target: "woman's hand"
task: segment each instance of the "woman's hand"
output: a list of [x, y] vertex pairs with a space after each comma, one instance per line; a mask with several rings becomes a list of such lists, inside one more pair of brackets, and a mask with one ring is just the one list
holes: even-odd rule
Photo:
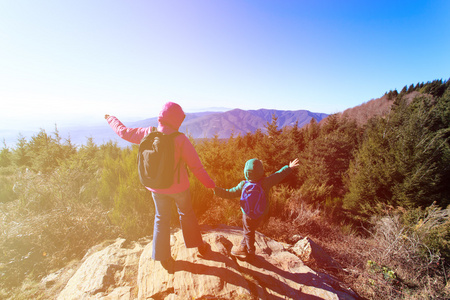
[[107, 119], [111, 116], [107, 114], [106, 113], [104, 118]]
[[295, 160], [290, 162], [289, 165], [290, 168], [294, 168], [298, 166], [299, 165], [299, 161], [297, 157]]

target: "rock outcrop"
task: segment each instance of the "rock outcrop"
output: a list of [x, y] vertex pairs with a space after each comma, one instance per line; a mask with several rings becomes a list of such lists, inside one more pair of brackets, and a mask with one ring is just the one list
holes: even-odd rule
[[73, 275], [57, 298], [59, 300], [74, 299], [135, 299], [137, 294], [136, 280], [139, 260], [144, 248], [142, 244], [135, 242], [128, 244], [126, 240], [119, 238], [112, 244], [101, 250], [96, 251], [94, 247], [85, 256], [81, 265]]
[[301, 239], [291, 248], [294, 253], [304, 262], [308, 263], [313, 263], [313, 262], [323, 268], [328, 269], [342, 270], [342, 267], [325, 252], [321, 247], [308, 237], [304, 237], [306, 238]]
[[171, 254], [174, 259], [173, 270], [169, 272], [151, 258], [152, 244], [150, 240], [130, 243], [121, 238], [103, 249], [89, 252], [60, 293], [57, 299], [177, 299], [358, 299], [357, 295], [330, 276], [314, 271], [305, 265], [300, 258], [284, 245], [257, 233], [256, 238], [256, 255], [253, 259], [239, 260], [230, 255], [231, 248], [242, 240], [242, 231], [239, 227], [204, 228], [203, 239], [211, 245], [211, 250], [203, 257], [198, 257], [196, 248], [190, 249], [185, 248], [181, 230], [176, 230], [171, 237]]

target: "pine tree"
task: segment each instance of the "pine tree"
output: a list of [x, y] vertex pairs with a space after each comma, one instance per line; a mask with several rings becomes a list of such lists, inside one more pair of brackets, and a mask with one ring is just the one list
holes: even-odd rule
[[13, 154], [12, 158], [14, 163], [17, 167], [22, 168], [30, 167], [31, 165], [31, 158], [29, 152], [28, 154], [28, 149], [27, 145], [28, 145], [26, 138], [21, 135], [20, 134], [18, 140], [16, 144], [16, 148], [13, 150]]
[[402, 89], [398, 96], [396, 97], [399, 98], [400, 98], [407, 94], [408, 89], [409, 88], [405, 85]]
[[6, 142], [4, 140], [4, 146], [0, 152], [0, 167], [7, 167], [11, 165], [12, 165], [12, 153], [10, 149], [6, 146]]
[[271, 123], [267, 122], [265, 127], [267, 134], [262, 136], [258, 138], [258, 142], [254, 145], [256, 157], [262, 161], [263, 161], [264, 167], [266, 173], [272, 173], [277, 171], [283, 164], [287, 164], [289, 159], [287, 154], [289, 150], [288, 148], [288, 144], [284, 142], [284, 139], [282, 135], [282, 131], [278, 129], [277, 121], [277, 117], [273, 114]]
[[300, 155], [304, 150], [306, 146], [304, 134], [305, 131], [299, 128], [298, 126], [298, 122], [297, 120], [293, 127], [289, 129], [287, 127], [285, 135], [287, 138], [287, 147], [291, 149], [292, 155], [289, 157], [296, 158], [300, 156]]
[[278, 117], [274, 114], [273, 113], [271, 122], [266, 122], [266, 124], [264, 127], [266, 128], [269, 138], [276, 139], [280, 136], [281, 132], [282, 131], [278, 129], [277, 120], [278, 122]]
[[368, 215], [378, 212], [383, 205], [403, 206], [408, 207], [427, 206], [434, 202], [444, 207], [450, 203], [449, 194], [449, 189], [444, 179], [449, 178], [450, 152], [448, 145], [449, 141], [449, 130], [448, 123], [442, 122], [446, 109], [442, 106], [448, 106], [448, 98], [444, 97], [437, 100], [439, 104], [434, 104], [435, 100], [425, 97], [416, 97], [410, 105], [405, 101], [401, 101], [388, 117], [375, 119], [370, 123], [363, 143], [350, 167], [348, 185], [349, 191], [344, 200], [345, 206]]
[[311, 118], [310, 122], [305, 128], [305, 142], [308, 143], [312, 141], [318, 137], [320, 132], [320, 128], [316, 120], [317, 119]]
[[345, 187], [343, 181], [343, 176], [347, 172], [350, 162], [353, 158], [354, 149], [358, 146], [359, 135], [359, 131], [355, 121], [351, 121], [346, 118], [341, 118], [337, 115], [332, 115], [327, 118], [325, 123], [320, 128], [320, 132], [317, 138], [312, 141], [308, 144], [306, 149], [302, 154], [302, 163], [300, 177], [303, 181], [301, 190], [303, 195], [311, 202], [324, 202], [327, 198], [342, 197], [345, 191]]
[[44, 129], [41, 129], [38, 134], [32, 136], [31, 140], [27, 146], [28, 153], [32, 154], [31, 166], [33, 170], [37, 172], [41, 172], [47, 174], [55, 170], [61, 160], [65, 159], [60, 142], [60, 138], [57, 131], [55, 138], [47, 134]]

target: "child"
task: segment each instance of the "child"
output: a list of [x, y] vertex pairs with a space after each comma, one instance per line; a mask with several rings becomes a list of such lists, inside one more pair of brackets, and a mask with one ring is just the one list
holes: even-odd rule
[[[239, 247], [231, 251], [231, 254], [240, 258], [245, 258], [248, 256], [253, 256], [255, 252], [255, 233], [256, 229], [260, 223], [268, 209], [265, 198], [268, 197], [268, 193], [271, 187], [279, 183], [288, 175], [292, 172], [292, 169], [298, 166], [298, 159], [296, 159], [273, 174], [265, 178], [263, 165], [261, 161], [257, 159], [250, 159], [245, 163], [244, 173], [246, 180], [241, 181], [236, 187], [229, 189], [224, 189], [216, 186], [215, 193], [218, 197], [230, 199], [241, 196], [241, 209], [243, 213], [243, 225], [244, 237]], [[251, 190], [257, 190], [262, 187], [261, 195], [257, 195], [261, 200], [255, 200], [247, 201]], [[254, 195], [250, 197], [256, 197]]]

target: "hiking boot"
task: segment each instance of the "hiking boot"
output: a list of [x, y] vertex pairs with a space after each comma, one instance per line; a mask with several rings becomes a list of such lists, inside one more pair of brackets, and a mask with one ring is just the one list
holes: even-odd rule
[[207, 255], [210, 249], [210, 245], [208, 243], [204, 242], [201, 246], [198, 247], [198, 254], [197, 256], [199, 257], [203, 257]]
[[232, 255], [236, 257], [245, 259], [246, 258], [248, 254], [246, 249], [245, 246], [241, 245], [240, 246], [236, 248], [238, 249], [234, 248], [232, 249], [231, 254]]
[[161, 261], [160, 262], [162, 266], [169, 274], [173, 274], [174, 272], [174, 265], [175, 261], [174, 260], [171, 256], [170, 258], [165, 260]]

